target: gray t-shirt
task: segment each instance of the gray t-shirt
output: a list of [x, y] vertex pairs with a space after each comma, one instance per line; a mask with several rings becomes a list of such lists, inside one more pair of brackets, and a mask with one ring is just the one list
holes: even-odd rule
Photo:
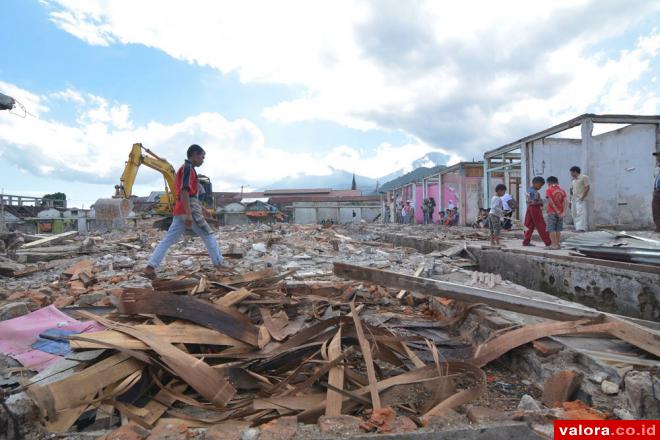
[[498, 217], [502, 217], [504, 211], [503, 206], [502, 199], [498, 196], [496, 195], [492, 197], [491, 202], [490, 204], [491, 208], [489, 213]]

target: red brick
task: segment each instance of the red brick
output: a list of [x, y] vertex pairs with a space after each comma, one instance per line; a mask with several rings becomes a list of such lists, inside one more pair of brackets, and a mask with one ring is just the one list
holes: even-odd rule
[[143, 440], [149, 435], [149, 431], [136, 424], [132, 422], [127, 423], [129, 424], [124, 425], [104, 436], [98, 439], [101, 440]]
[[6, 298], [9, 301], [13, 301], [24, 298], [27, 294], [27, 292], [25, 291], [18, 291], [20, 292], [15, 292], [10, 295]]
[[360, 428], [361, 419], [357, 417], [346, 415], [341, 415], [339, 416], [321, 416], [318, 422], [319, 428], [321, 433], [337, 436], [348, 436], [348, 435], [361, 433]]
[[361, 429], [370, 432], [376, 430], [379, 432], [390, 432], [392, 426], [396, 420], [396, 412], [390, 407], [388, 406], [383, 408], [374, 409], [370, 418], [370, 419], [364, 422], [360, 425]]
[[298, 425], [296, 416], [284, 416], [286, 417], [281, 417], [265, 424], [261, 425], [261, 432], [259, 440], [289, 440], [293, 438], [296, 433]]
[[188, 427], [185, 423], [173, 421], [160, 421], [152, 431], [147, 440], [186, 440], [190, 438]]
[[483, 424], [491, 422], [505, 420], [509, 418], [502, 412], [494, 409], [485, 407], [471, 406], [467, 411], [467, 416], [470, 421], [475, 424]]
[[29, 297], [30, 300], [35, 303], [40, 307], [44, 307], [50, 303], [50, 299], [46, 294], [39, 292], [30, 292]]
[[75, 299], [71, 296], [67, 295], [60, 295], [54, 300], [53, 304], [58, 308], [62, 308], [67, 306], [73, 304], [74, 300]]
[[227, 422], [218, 424], [213, 426], [208, 429], [204, 440], [240, 440], [242, 432], [250, 427], [250, 422], [236, 421], [229, 421]]
[[533, 347], [539, 355], [544, 357], [552, 355], [557, 353], [563, 349], [563, 345], [556, 341], [547, 338], [543, 338], [533, 342]]
[[554, 407], [561, 406], [562, 403], [570, 399], [572, 395], [578, 388], [581, 383], [582, 377], [577, 372], [569, 370], [563, 370], [556, 373], [548, 379], [544, 386], [542, 398], [543, 403], [549, 407]]

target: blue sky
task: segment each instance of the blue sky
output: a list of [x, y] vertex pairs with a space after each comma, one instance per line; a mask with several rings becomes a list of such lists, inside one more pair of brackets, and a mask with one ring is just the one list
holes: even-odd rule
[[[198, 142], [210, 152], [204, 172], [213, 178], [216, 190], [234, 190], [242, 185], [258, 188], [291, 174], [330, 174], [332, 167], [377, 178], [403, 168], [432, 150], [446, 153], [451, 161], [479, 157], [483, 151], [583, 112], [658, 113], [658, 10], [656, 2], [549, 2], [544, 13], [515, 1], [492, 10], [489, 2], [483, 2], [484, 17], [474, 17], [469, 8], [453, 5], [450, 10], [436, 2], [401, 3], [397, 2], [282, 2], [275, 6], [267, 2], [140, 2], [91, 0], [83, 2], [6, 0], [0, 3], [0, 54], [0, 91], [15, 97], [37, 117], [0, 114], [0, 188], [29, 195], [63, 190], [78, 206], [110, 194], [132, 142], [143, 142], [177, 165], [187, 144]], [[139, 175], [137, 193], [162, 187], [158, 174], [147, 171]]]

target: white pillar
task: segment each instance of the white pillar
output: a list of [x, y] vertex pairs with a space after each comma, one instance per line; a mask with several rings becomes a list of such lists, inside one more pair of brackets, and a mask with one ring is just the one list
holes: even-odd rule
[[593, 120], [589, 118], [583, 121], [581, 125], [582, 151], [582, 163], [579, 165], [583, 173], [589, 176], [591, 182], [592, 188], [590, 191], [587, 202], [587, 225], [589, 230], [592, 230], [595, 223], [593, 219], [595, 216], [591, 214], [594, 212], [595, 202], [593, 187], [598, 183], [593, 181], [593, 174], [590, 165], [590, 156], [595, 153], [593, 143], [593, 139], [592, 135], [593, 129]]

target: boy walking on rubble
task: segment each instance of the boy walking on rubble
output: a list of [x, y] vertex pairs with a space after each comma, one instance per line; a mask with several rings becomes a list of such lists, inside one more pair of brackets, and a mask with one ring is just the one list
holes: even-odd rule
[[539, 191], [545, 185], [545, 180], [542, 176], [537, 176], [532, 179], [532, 185], [528, 188], [526, 193], [527, 209], [525, 215], [524, 225], [526, 229], [524, 235], [523, 246], [535, 246], [530, 242], [535, 228], [548, 249], [552, 246], [552, 242], [546, 228], [546, 224], [542, 213], [543, 202]]
[[173, 211], [172, 223], [167, 232], [150, 257], [147, 265], [142, 274], [149, 279], [156, 279], [156, 270], [161, 263], [169, 248], [178, 241], [186, 229], [192, 229], [204, 242], [216, 270], [226, 272], [230, 269], [223, 265], [223, 258], [219, 247], [212, 230], [204, 218], [202, 205], [198, 198], [199, 190], [197, 175], [195, 168], [203, 164], [205, 157], [205, 152], [199, 145], [193, 144], [187, 149], [187, 159], [177, 172], [175, 181], [176, 201]]

